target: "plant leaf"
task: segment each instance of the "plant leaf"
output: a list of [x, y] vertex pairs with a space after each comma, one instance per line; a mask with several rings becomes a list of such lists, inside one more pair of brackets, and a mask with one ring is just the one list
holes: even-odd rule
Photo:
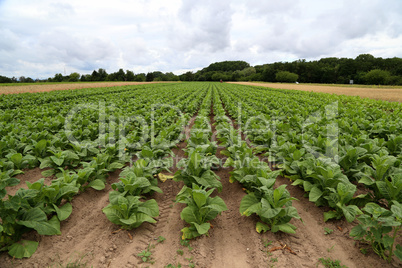
[[18, 259], [27, 258], [31, 257], [36, 251], [39, 243], [35, 241], [23, 240], [20, 241], [13, 244], [8, 248], [9, 250], [8, 252], [10, 256], [11, 256]]

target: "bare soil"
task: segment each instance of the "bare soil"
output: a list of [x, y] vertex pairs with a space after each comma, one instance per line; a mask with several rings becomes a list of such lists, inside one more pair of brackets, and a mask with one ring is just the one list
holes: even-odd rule
[[363, 87], [333, 86], [329, 86], [309, 84], [300, 84], [278, 83], [264, 83], [242, 82], [228, 82], [233, 83], [247, 85], [266, 87], [281, 89], [286, 89], [308, 91], [335, 94], [340, 95], [355, 96], [359, 96], [363, 98], [367, 98], [379, 100], [383, 100], [395, 102], [402, 102], [402, 88], [383, 88], [379, 87], [377, 88]]

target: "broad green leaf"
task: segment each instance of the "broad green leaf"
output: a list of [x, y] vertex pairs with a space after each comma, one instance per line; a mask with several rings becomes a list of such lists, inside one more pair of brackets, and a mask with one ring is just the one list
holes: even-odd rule
[[328, 221], [329, 219], [333, 219], [338, 217], [339, 213], [336, 211], [327, 211], [329, 212], [324, 212], [324, 222]]
[[54, 163], [58, 166], [61, 167], [64, 162], [64, 158], [59, 158], [55, 156], [50, 156], [50, 158], [53, 162]]
[[296, 232], [296, 227], [293, 225], [289, 223], [284, 223], [286, 224], [283, 224], [272, 226], [271, 231], [274, 232], [281, 231], [285, 233], [295, 234]]
[[226, 211], [228, 209], [225, 203], [222, 198], [221, 198], [217, 196], [215, 197], [210, 199], [209, 204], [207, 207], [212, 208], [217, 211], [219, 212]]
[[57, 214], [57, 216], [60, 221], [64, 221], [65, 220], [71, 215], [72, 211], [72, 207], [71, 203], [67, 203], [62, 206], [63, 207], [58, 208], [54, 203], [53, 206], [54, 207]]
[[356, 217], [356, 215], [360, 215], [363, 214], [358, 207], [354, 205], [350, 205], [348, 206], [342, 205], [341, 208], [345, 217], [348, 222], [352, 222]]
[[[258, 211], [255, 207], [258, 206], [261, 208], [261, 205], [259, 201], [254, 195], [255, 194], [251, 193], [247, 195], [243, 197], [243, 198], [241, 201], [239, 210], [240, 214], [249, 216], [250, 215], [253, 213], [255, 213]], [[253, 211], [251, 214], [246, 213], [247, 209], [248, 210]], [[253, 209], [250, 208], [254, 207]]]
[[358, 226], [353, 227], [349, 234], [351, 236], [356, 238], [354, 239], [359, 239], [363, 237], [366, 233], [366, 232], [365, 228], [361, 225], [356, 225]]
[[152, 217], [156, 217], [159, 216], [159, 208], [157, 203], [156, 200], [152, 199], [143, 203], [138, 207], [138, 211], [142, 212]]
[[180, 214], [181, 219], [187, 222], [188, 223], [198, 222], [197, 216], [195, 215], [193, 210], [189, 207], [185, 207]]
[[314, 202], [315, 202], [321, 197], [323, 193], [318, 187], [314, 186], [311, 190], [309, 194], [309, 201]]
[[202, 235], [203, 234], [207, 233], [210, 228], [210, 223], [206, 223], [198, 224], [194, 222], [193, 225], [194, 223], [195, 228], [196, 228], [198, 233]]
[[29, 228], [35, 228], [36, 224], [39, 222], [43, 222], [47, 221], [47, 218], [45, 212], [44, 212], [38, 207], [34, 208], [33, 208], [28, 211], [24, 213], [20, 221], [16, 222], [20, 225], [23, 225]]
[[114, 162], [110, 164], [107, 168], [108, 170], [112, 171], [123, 168], [124, 166], [124, 164], [118, 162]]
[[15, 153], [17, 154], [13, 154], [10, 158], [10, 160], [14, 163], [16, 167], [20, 168], [20, 167], [22, 163], [22, 159], [23, 157], [21, 153]]
[[192, 196], [193, 194], [193, 198], [195, 202], [198, 207], [199, 208], [200, 208], [206, 203], [207, 197], [208, 196], [206, 196], [204, 191], [193, 191]]
[[103, 212], [109, 220], [110, 221], [115, 224], [119, 224], [120, 223], [120, 219], [123, 217], [120, 211], [119, 210], [118, 211], [116, 207], [110, 204], [101, 210], [103, 211]]
[[103, 181], [99, 179], [98, 179], [91, 181], [88, 185], [88, 187], [90, 187], [96, 190], [103, 190], [105, 187], [105, 185]]
[[23, 240], [20, 241], [13, 244], [8, 248], [9, 250], [8, 252], [10, 256], [11, 256], [18, 259], [27, 258], [31, 257], [36, 251], [39, 243], [35, 241]]

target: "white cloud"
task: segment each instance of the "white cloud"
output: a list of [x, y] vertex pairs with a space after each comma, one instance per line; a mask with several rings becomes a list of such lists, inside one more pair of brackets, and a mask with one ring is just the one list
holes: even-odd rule
[[402, 31], [402, 1], [398, 0], [381, 1], [337, 0], [325, 2], [318, 0], [284, 0], [280, 1], [236, 0], [211, 0], [201, 1], [179, 0], [170, 1], [156, 0], [144, 1], [116, 0], [112, 2], [90, 0], [86, 1], [77, 0], [65, 1], [43, 0], [34, 1], [22, 0], [6, 0], [0, 2], [0, 75], [13, 76], [30, 76], [34, 78], [46, 78], [65, 69], [69, 72], [91, 73], [93, 69], [103, 68], [110, 72], [116, 71], [120, 68], [132, 70], [137, 73], [159, 70], [164, 72], [171, 71], [183, 72], [205, 67], [214, 62], [226, 60], [244, 60], [254, 65], [278, 61], [289, 61], [304, 58], [308, 60], [324, 57], [354, 57], [363, 53], [370, 53], [377, 57], [402, 57], [401, 45]]

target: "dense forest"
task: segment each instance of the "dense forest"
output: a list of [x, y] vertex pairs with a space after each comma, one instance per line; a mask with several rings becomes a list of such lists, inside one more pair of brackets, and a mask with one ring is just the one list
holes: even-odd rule
[[64, 76], [60, 73], [56, 74], [46, 80], [33, 79], [29, 77], [10, 78], [0, 75], [0, 83], [37, 82], [58, 82], [113, 81], [137, 81], [139, 82], [148, 81], [243, 81], [287, 82], [314, 83], [347, 84], [351, 83], [362, 84], [402, 85], [402, 58], [377, 58], [369, 54], [361, 54], [354, 59], [350, 58], [335, 58], [337, 57], [324, 58], [314, 61], [299, 60], [291, 62], [278, 62], [253, 66], [244, 61], [228, 61], [213, 63], [199, 71], [195, 72], [187, 72], [181, 75], [176, 75], [171, 72], [164, 73], [159, 71], [135, 74], [131, 71], [121, 69], [117, 72], [107, 74], [105, 69], [100, 68], [89, 74], [72, 73]]

